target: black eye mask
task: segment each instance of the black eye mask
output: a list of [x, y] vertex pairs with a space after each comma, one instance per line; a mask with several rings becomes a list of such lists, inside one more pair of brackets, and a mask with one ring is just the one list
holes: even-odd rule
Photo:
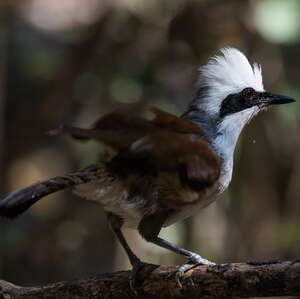
[[240, 92], [235, 94], [231, 94], [229, 95], [223, 100], [220, 111], [220, 117], [223, 117], [222, 118], [227, 115], [231, 114], [250, 108], [255, 105], [257, 105], [258, 95], [258, 93], [252, 88], [245, 88]]

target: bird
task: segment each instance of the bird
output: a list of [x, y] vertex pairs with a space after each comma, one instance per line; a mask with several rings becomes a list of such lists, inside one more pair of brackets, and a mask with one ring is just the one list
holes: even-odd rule
[[220, 49], [221, 53], [210, 58], [206, 65], [199, 68], [195, 97], [181, 116], [176, 116], [156, 107], [150, 108], [154, 118], [148, 119], [137, 116], [131, 108], [120, 108], [102, 116], [88, 128], [81, 128], [70, 126], [62, 126], [57, 129], [50, 131], [50, 135], [68, 135], [77, 140], [83, 141], [91, 139], [101, 142], [114, 149], [115, 154], [108, 158], [103, 156], [94, 164], [67, 176], [58, 177], [12, 192], [0, 201], [0, 217], [13, 218], [24, 212], [37, 201], [46, 195], [67, 187], [73, 186], [76, 194], [88, 200], [96, 201], [103, 205], [110, 226], [127, 254], [132, 267], [131, 281], [132, 285], [144, 264], [131, 249], [122, 232], [123, 227], [135, 228], [145, 240], [185, 257], [188, 261], [179, 267], [175, 275], [179, 285], [182, 275], [196, 264], [214, 265], [214, 263], [193, 252], [175, 245], [159, 237], [161, 229], [195, 214], [201, 209], [212, 203], [229, 186], [232, 176], [234, 151], [241, 132], [247, 123], [259, 112], [272, 105], [291, 103], [295, 101], [292, 97], [279, 95], [265, 91], [262, 78], [262, 68], [258, 63], [251, 64], [243, 53], [235, 48], [227, 47]]

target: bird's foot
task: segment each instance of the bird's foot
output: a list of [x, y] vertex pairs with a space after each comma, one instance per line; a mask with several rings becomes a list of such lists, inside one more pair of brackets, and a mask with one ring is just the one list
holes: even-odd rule
[[194, 267], [198, 264], [209, 265], [216, 265], [216, 264], [212, 262], [201, 257], [200, 255], [194, 253], [190, 256], [190, 260], [188, 263], [184, 264], [181, 266], [179, 268], [176, 272], [175, 274], [175, 278], [177, 283], [180, 288], [182, 287], [181, 281], [180, 280], [184, 274], [186, 272]]
[[132, 268], [129, 280], [130, 287], [132, 291], [136, 294], [137, 294], [136, 287], [138, 284], [140, 282], [156, 268], [158, 267], [158, 266], [146, 263], [141, 261], [141, 260], [137, 258], [132, 261]]

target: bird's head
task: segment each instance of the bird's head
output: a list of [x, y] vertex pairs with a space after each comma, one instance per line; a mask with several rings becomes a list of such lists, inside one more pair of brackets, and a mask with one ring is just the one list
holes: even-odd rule
[[218, 117], [221, 122], [226, 118], [231, 118], [242, 123], [247, 121], [254, 115], [262, 109], [270, 105], [294, 102], [294, 98], [273, 94], [265, 91], [263, 85], [261, 67], [255, 62], [252, 67], [245, 55], [235, 48], [223, 48], [221, 51], [223, 55], [212, 57], [205, 66], [200, 67], [199, 72], [198, 86], [199, 90], [199, 97], [196, 102], [199, 107], [207, 113]]
[[270, 93], [265, 91], [263, 85], [261, 67], [255, 62], [252, 67], [248, 60], [243, 53], [236, 49], [230, 47], [221, 49], [222, 55], [212, 57], [205, 66], [200, 67], [197, 85], [198, 93], [196, 98], [191, 105], [190, 112], [184, 116], [196, 122], [198, 117], [199, 125], [202, 121], [201, 127], [207, 127], [203, 129], [209, 132], [211, 126], [215, 128], [215, 133], [227, 133], [232, 132], [233, 135], [238, 135], [246, 123], [255, 115], [264, 108], [274, 104], [281, 104], [295, 102], [293, 98]]
[[194, 101], [190, 105], [190, 109], [182, 116], [185, 118], [197, 124], [202, 130], [206, 138], [222, 157], [232, 157], [239, 134], [247, 122], [260, 111], [269, 106], [275, 104], [281, 104], [294, 102], [293, 98], [270, 93], [264, 90], [262, 79], [261, 67], [256, 63], [251, 65], [243, 53], [236, 49], [230, 47], [221, 49], [222, 55], [212, 57], [205, 66], [200, 67], [197, 88], [198, 92]]

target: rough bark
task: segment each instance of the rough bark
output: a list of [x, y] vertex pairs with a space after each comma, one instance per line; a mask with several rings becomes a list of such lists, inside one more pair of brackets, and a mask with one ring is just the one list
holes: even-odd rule
[[124, 271], [96, 276], [91, 278], [68, 282], [59, 282], [43, 286], [31, 287], [22, 287], [14, 285], [5, 281], [0, 281], [0, 298], [72, 298], [99, 298], [114, 299], [141, 298], [145, 299], [150, 298], [187, 298], [191, 299], [196, 298], [211, 298], [240, 297], [244, 298], [255, 297], [280, 296], [291, 296], [300, 295], [300, 260], [293, 261], [251, 262], [245, 263], [225, 264], [213, 266], [198, 266], [186, 273], [182, 281], [181, 289], [176, 283], [173, 274], [177, 267], [147, 265], [141, 272], [135, 289], [135, 293], [129, 288], [129, 279], [130, 271]]

